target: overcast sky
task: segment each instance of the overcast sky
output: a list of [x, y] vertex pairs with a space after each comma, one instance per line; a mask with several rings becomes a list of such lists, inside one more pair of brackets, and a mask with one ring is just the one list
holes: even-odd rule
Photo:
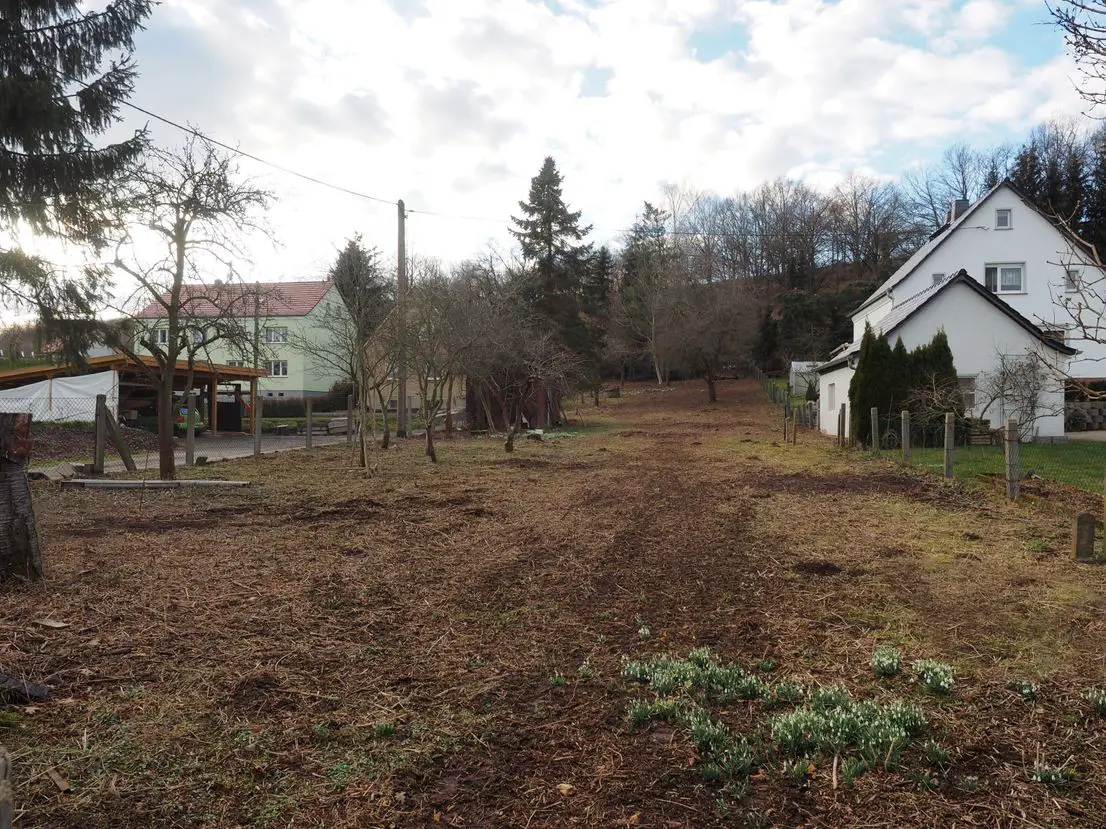
[[[952, 140], [980, 144], [1021, 139], [1034, 122], [1082, 110], [1073, 88], [1074, 69], [1039, 0], [431, 0], [162, 0], [136, 44], [140, 78], [132, 102], [273, 161], [361, 192], [446, 216], [410, 215], [409, 251], [455, 260], [478, 253], [491, 239], [507, 245], [505, 225], [546, 155], [553, 155], [565, 177], [566, 198], [593, 225], [598, 242], [612, 241], [667, 179], [726, 194], [782, 174], [827, 187], [848, 169], [897, 176], [909, 165], [934, 158]], [[280, 248], [256, 247], [250, 279], [318, 278], [343, 240], [356, 231], [390, 254], [395, 251], [395, 208], [336, 193], [244, 160], [243, 168], [279, 194], [271, 219]], [[180, 142], [175, 130], [151, 123], [158, 144]], [[127, 126], [140, 126], [146, 117], [127, 112]]]

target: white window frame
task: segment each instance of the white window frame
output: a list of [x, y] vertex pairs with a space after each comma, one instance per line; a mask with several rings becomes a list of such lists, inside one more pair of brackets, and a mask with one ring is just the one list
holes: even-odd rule
[[[995, 211], [995, 230], [1009, 230], [1013, 229], [1012, 218], [1012, 209], [1008, 208], [997, 208]], [[1007, 224], [1003, 226], [1000, 222], [1000, 216], [1005, 215], [1007, 219]]]
[[168, 345], [169, 341], [169, 332], [168, 328], [156, 328], [154, 334], [154, 342], [158, 345]]
[[958, 376], [958, 386], [965, 411], [973, 411], [976, 405], [977, 383], [977, 377], [973, 375], [967, 376]]
[[285, 377], [289, 376], [287, 360], [269, 360], [268, 365], [269, 373], [270, 377]]
[[1083, 275], [1083, 268], [1065, 268], [1064, 281], [1064, 289], [1066, 293], [1075, 293], [1079, 291], [1081, 286]]
[[829, 383], [827, 386], [827, 400], [828, 406], [827, 411], [834, 411], [836, 407], [836, 383]]
[[189, 329], [189, 337], [191, 345], [198, 345], [204, 342], [205, 336], [205, 331], [201, 328], [194, 327]]
[[[1025, 262], [993, 262], [984, 264], [984, 284], [986, 288], [996, 294], [1024, 294], [1027, 290], [1026, 285], [1027, 279]], [[1003, 289], [1002, 284], [1002, 270], [1018, 268], [1021, 274], [1019, 287], [1015, 289]], [[987, 272], [990, 268], [995, 270], [995, 288], [991, 289], [987, 282]]]
[[241, 368], [245, 368], [245, 361], [241, 360], [228, 360], [226, 364], [231, 367]]
[[266, 344], [286, 344], [289, 339], [289, 329], [286, 327], [266, 327], [264, 330], [264, 340]]
[[1062, 325], [1056, 324], [1054, 325], [1043, 325], [1039, 326], [1046, 339], [1050, 339], [1061, 344], [1067, 344], [1068, 332], [1066, 327]]

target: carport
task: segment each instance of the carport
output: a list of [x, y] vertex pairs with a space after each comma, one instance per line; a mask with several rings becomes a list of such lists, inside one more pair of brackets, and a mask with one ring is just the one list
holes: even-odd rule
[[[0, 389], [13, 390], [58, 378], [73, 377], [110, 372], [114, 373], [114, 387], [118, 389], [118, 397], [111, 409], [120, 412], [157, 404], [157, 362], [153, 357], [143, 356], [137, 359], [116, 353], [88, 359], [83, 366], [65, 363], [27, 367], [0, 371]], [[174, 371], [173, 389], [182, 396], [189, 391], [198, 392], [202, 409], [207, 412], [208, 429], [215, 435], [219, 427], [219, 394], [229, 395], [247, 409], [250, 430], [254, 429], [258, 379], [269, 375], [266, 370], [196, 361], [190, 368], [188, 361], [178, 361]], [[242, 389], [248, 385], [248, 393]]]

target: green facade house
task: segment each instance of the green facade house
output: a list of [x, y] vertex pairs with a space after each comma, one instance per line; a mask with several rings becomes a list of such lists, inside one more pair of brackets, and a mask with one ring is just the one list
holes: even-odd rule
[[[266, 399], [295, 399], [316, 397], [328, 393], [334, 384], [348, 378], [341, 369], [342, 359], [331, 350], [335, 317], [349, 315], [335, 285], [329, 281], [301, 281], [291, 282], [184, 285], [180, 323], [189, 330], [189, 342], [213, 341], [196, 346], [198, 360], [236, 367], [253, 367], [254, 362], [269, 374], [259, 380], [259, 395]], [[147, 335], [157, 342], [167, 340], [168, 330], [165, 312], [168, 294], [146, 306], [137, 316], [135, 347], [141, 353], [150, 353], [140, 343]], [[216, 339], [214, 331], [232, 332]]]

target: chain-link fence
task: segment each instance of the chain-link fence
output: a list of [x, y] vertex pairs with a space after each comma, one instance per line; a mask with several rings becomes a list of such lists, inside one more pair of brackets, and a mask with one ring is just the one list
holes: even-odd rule
[[754, 378], [761, 384], [769, 398], [779, 409], [781, 434], [788, 440], [796, 440], [800, 432], [804, 430], [815, 431], [819, 430], [819, 410], [816, 401], [807, 400], [804, 392], [796, 393], [791, 389], [787, 378], [770, 375], [754, 365], [752, 371]]

